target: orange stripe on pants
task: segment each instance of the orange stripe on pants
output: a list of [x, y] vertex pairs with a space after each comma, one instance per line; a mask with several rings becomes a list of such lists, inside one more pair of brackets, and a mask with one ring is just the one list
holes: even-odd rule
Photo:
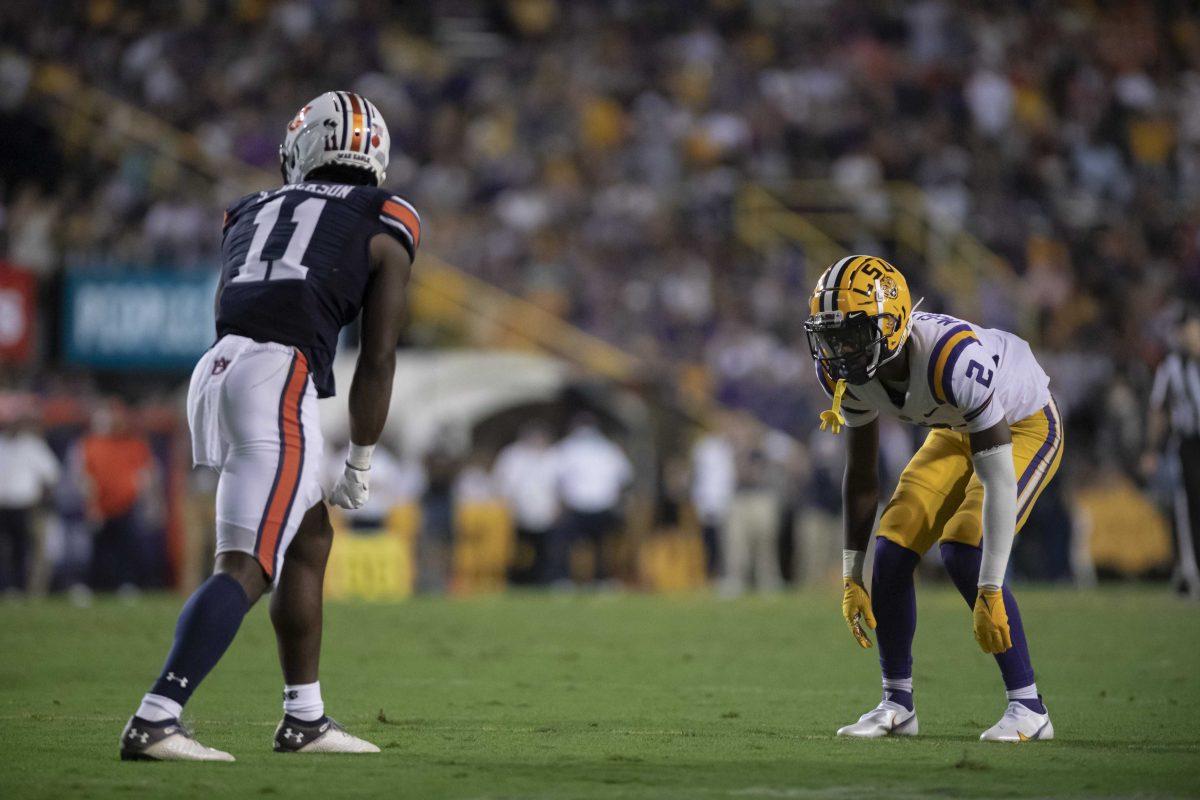
[[281, 453], [275, 480], [268, 498], [263, 519], [260, 525], [255, 552], [256, 558], [268, 576], [273, 577], [276, 550], [298, 487], [302, 468], [304, 444], [300, 418], [300, 408], [308, 375], [308, 364], [303, 354], [297, 350], [280, 401], [279, 419], [280, 423]]

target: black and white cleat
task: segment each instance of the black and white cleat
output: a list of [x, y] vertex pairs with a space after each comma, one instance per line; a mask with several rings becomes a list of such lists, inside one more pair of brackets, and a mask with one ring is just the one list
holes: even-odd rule
[[302, 721], [286, 714], [276, 730], [274, 740], [274, 750], [278, 752], [299, 753], [376, 753], [381, 752], [376, 745], [347, 733], [339, 723], [327, 716], [312, 722]]
[[227, 762], [236, 761], [231, 754], [200, 744], [188, 729], [177, 719], [158, 722], [152, 722], [133, 716], [128, 722], [121, 736], [120, 759], [127, 760], [222, 761]]

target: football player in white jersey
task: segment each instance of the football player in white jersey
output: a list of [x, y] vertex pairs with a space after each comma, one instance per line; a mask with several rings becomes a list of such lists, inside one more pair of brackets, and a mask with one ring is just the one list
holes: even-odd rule
[[[839, 728], [838, 735], [867, 738], [918, 733], [913, 695], [911, 646], [916, 626], [914, 570], [922, 555], [937, 541], [948, 574], [973, 611], [975, 639], [986, 653], [994, 654], [1007, 690], [1007, 707], [999, 721], [980, 736], [985, 741], [1027, 741], [1053, 738], [1053, 726], [1038, 691], [1017, 603], [1004, 582], [1011, 546], [1039, 495], [1058, 469], [1063, 449], [1063, 427], [1045, 375], [1026, 343], [1015, 335], [939, 314], [916, 313], [905, 280], [896, 268], [880, 258], [858, 254], [840, 260], [824, 271], [813, 293], [805, 326], [819, 381], [834, 405], [822, 415], [822, 428], [848, 429], [844, 485], [843, 616], [861, 647], [872, 647], [866, 628], [876, 630], [883, 680], [883, 700], [855, 723]], [[864, 588], [863, 565], [878, 506], [878, 417], [881, 412], [932, 430], [903, 473], [879, 520], [870, 593]]]

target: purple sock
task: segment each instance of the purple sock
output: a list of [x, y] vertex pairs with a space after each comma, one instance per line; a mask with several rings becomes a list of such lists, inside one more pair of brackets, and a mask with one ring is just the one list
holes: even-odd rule
[[909, 679], [912, 675], [912, 643], [916, 628], [916, 599], [913, 572], [920, 559], [918, 554], [879, 536], [876, 543], [871, 589], [872, 605], [877, 623], [876, 636], [882, 673], [885, 679]]
[[1036, 713], [1043, 714], [1047, 713], [1045, 706], [1040, 695], [1036, 700], [1018, 698], [1014, 701], [1023, 705]]
[[181, 611], [176, 627], [174, 643], [159, 677], [151, 689], [151, 693], [164, 696], [184, 705], [198, 685], [219, 660], [233, 640], [250, 605], [244, 589], [236, 579], [225, 573], [218, 573], [213, 575], [192, 594]]
[[[1035, 680], [1028, 647], [1018, 606], [1012, 593], [1006, 585], [1003, 589], [1004, 604], [1008, 616], [1013, 647], [1005, 652], [994, 656], [1001, 671], [1006, 688], [1011, 691], [1029, 686]], [[974, 607], [978, 591], [977, 586], [982, 554], [981, 548], [955, 542], [944, 542], [939, 546], [942, 560], [952, 580], [970, 607]], [[1033, 710], [1045, 713], [1030, 705]], [[1036, 705], [1041, 707], [1040, 698]]]
[[882, 700], [896, 703], [911, 711], [914, 709], [914, 702], [913, 693], [909, 691], [885, 688], [883, 691]]

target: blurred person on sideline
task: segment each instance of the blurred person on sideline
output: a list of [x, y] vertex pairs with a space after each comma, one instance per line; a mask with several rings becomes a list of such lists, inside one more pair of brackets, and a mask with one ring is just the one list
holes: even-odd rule
[[560, 513], [557, 485], [557, 460], [549, 428], [543, 422], [530, 422], [521, 428], [516, 440], [500, 450], [493, 468], [495, 485], [508, 506], [515, 524], [516, 550], [510, 572], [510, 581], [516, 585], [540, 585], [547, 582], [547, 546]]
[[585, 412], [574, 417], [568, 435], [556, 446], [557, 485], [564, 513], [550, 545], [551, 582], [561, 584], [570, 578], [570, 551], [577, 542], [586, 541], [592, 545], [594, 556], [594, 581], [602, 585], [613, 578], [612, 540], [622, 524], [624, 495], [633, 478], [633, 467], [625, 453], [602, 433], [593, 414]]
[[772, 480], [773, 463], [762, 435], [746, 424], [736, 438], [737, 488], [732, 500], [726, 531], [726, 561], [721, 590], [725, 596], [739, 596], [752, 586], [761, 591], [776, 591], [782, 587], [782, 577], [779, 560], [779, 521], [781, 502]]
[[421, 521], [418, 535], [416, 589], [420, 593], [444, 593], [449, 587], [452, 563], [454, 535], [454, 487], [461, 465], [458, 449], [447, 433], [442, 432], [424, 457], [425, 490], [421, 497]]
[[[1174, 349], [1157, 368], [1150, 398], [1145, 452], [1141, 461], [1141, 472], [1148, 478], [1169, 470], [1174, 487], [1173, 496], [1177, 550], [1174, 583], [1180, 593], [1200, 601], [1200, 569], [1197, 557], [1197, 533], [1200, 529], [1200, 307], [1192, 306], [1184, 311], [1176, 332]], [[1168, 453], [1168, 463], [1164, 464], [1162, 454]]]
[[91, 431], [79, 443], [83, 484], [87, 499], [87, 515], [93, 531], [93, 547], [88, 584], [95, 591], [117, 590], [123, 594], [135, 593], [141, 580], [138, 541], [142, 531], [141, 501], [154, 482], [156, 475], [154, 460], [147, 439], [131, 425], [128, 409], [117, 400], [100, 407], [93, 415]]
[[[803, 503], [806, 478], [810, 471], [808, 455], [803, 444], [782, 431], [770, 429], [764, 432], [762, 446], [768, 460], [768, 486], [777, 498], [776, 535], [776, 562], [779, 568], [782, 585], [794, 583], [802, 577], [801, 567], [806, 560], [821, 557], [821, 553], [807, 552], [804, 547], [806, 543], [801, 530], [801, 508]], [[833, 550], [829, 546], [825, 554]]]
[[0, 422], [0, 505], [0, 592], [18, 594], [28, 589], [31, 542], [33, 538], [34, 514], [60, 479], [61, 471], [59, 461], [38, 431], [30, 414], [21, 414], [11, 421]]
[[723, 559], [721, 546], [736, 485], [736, 469], [734, 449], [724, 432], [723, 417], [718, 417], [718, 421], [697, 439], [691, 452], [691, 500], [700, 523], [705, 557], [706, 574], [711, 581], [721, 573]]

